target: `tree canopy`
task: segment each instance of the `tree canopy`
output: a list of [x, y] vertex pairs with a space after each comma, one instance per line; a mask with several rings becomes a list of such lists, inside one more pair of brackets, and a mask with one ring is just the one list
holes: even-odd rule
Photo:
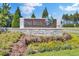
[[63, 14], [62, 19], [65, 20], [73, 21], [74, 23], [78, 23], [79, 19], [79, 13], [77, 11], [76, 13], [68, 15], [69, 14]]

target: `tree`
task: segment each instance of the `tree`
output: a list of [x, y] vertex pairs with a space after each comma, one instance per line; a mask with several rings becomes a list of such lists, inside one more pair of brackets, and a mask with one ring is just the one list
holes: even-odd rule
[[42, 16], [42, 18], [47, 18], [48, 16], [48, 12], [46, 7], [43, 11]]
[[1, 8], [0, 9], [0, 25], [1, 27], [10, 26], [11, 20], [11, 16], [10, 12], [9, 12], [11, 8], [8, 3], [3, 3]]
[[63, 14], [62, 19], [65, 20], [69, 20], [69, 15], [67, 14]]
[[1, 12], [1, 7], [0, 9], [0, 14]]
[[8, 3], [3, 3], [2, 8], [2, 12], [4, 15], [8, 15], [10, 12], [9, 11], [11, 8]]
[[[64, 14], [62, 17], [62, 19], [68, 21], [69, 25], [70, 24], [74, 24], [74, 28], [78, 23], [79, 25], [79, 14], [76, 10], [76, 13], [68, 15], [69, 14]], [[69, 23], [69, 22], [70, 22], [71, 23]]]
[[74, 18], [74, 23], [77, 24], [79, 20], [79, 15], [77, 11], [73, 16]]
[[73, 21], [74, 19], [73, 15], [71, 13], [69, 16], [69, 20]]
[[20, 17], [22, 17], [21, 14], [19, 7], [17, 7], [17, 9], [14, 15], [13, 14], [12, 26], [13, 27], [19, 27], [20, 23]]
[[48, 21], [50, 25], [53, 23], [54, 19], [52, 16], [48, 18]]
[[35, 13], [34, 15], [34, 11], [31, 16], [31, 18], [36, 18]]

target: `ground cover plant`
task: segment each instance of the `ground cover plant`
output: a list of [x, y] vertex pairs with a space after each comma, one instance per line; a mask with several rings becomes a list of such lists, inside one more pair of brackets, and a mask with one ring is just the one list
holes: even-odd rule
[[12, 32], [6, 31], [8, 32], [2, 32], [0, 35], [0, 55], [5, 55], [10, 51], [11, 47], [11, 45], [15, 42], [17, 42], [21, 35], [21, 33], [19, 32]]
[[[8, 31], [6, 32], [1, 32], [0, 35], [0, 55], [6, 55], [11, 52], [11, 55], [15, 55], [15, 57], [17, 55], [21, 55], [17, 53], [18, 52], [20, 51], [20, 52], [24, 51], [23, 55], [43, 55], [41, 56], [46, 55], [60, 55], [58, 54], [63, 55], [61, 54], [66, 55], [70, 55], [65, 52], [67, 52], [72, 51], [70, 53], [74, 52], [77, 48], [78, 51], [79, 47], [79, 36], [77, 32], [77, 34], [75, 33], [62, 33], [62, 35], [56, 36], [32, 36], [34, 35], [30, 36], [29, 36], [19, 32], [12, 32]], [[14, 44], [14, 47], [11, 46]], [[18, 45], [18, 48], [15, 47]], [[19, 51], [16, 52], [16, 51], [17, 49]], [[16, 54], [14, 52], [15, 50], [16, 53]], [[69, 54], [72, 55], [74, 54]], [[25, 52], [24, 50], [25, 48]], [[77, 54], [76, 52], [75, 54]], [[12, 48], [14, 49], [11, 49]]]
[[[35, 54], [40, 55], [41, 53], [53, 51], [55, 51], [68, 50], [69, 50], [69, 51], [74, 49], [79, 48], [79, 37], [77, 33], [77, 35], [73, 33], [70, 33], [72, 37], [72, 39], [64, 41], [65, 42], [60, 41], [56, 40], [58, 41], [55, 40], [47, 42], [43, 42], [39, 43], [41, 42], [37, 43], [30, 43], [32, 44], [28, 45], [27, 54], [28, 55], [32, 54], [37, 55]], [[49, 52], [48, 54], [50, 55]], [[51, 52], [53, 53], [55, 52]], [[42, 55], [43, 55], [44, 54], [42, 54]]]

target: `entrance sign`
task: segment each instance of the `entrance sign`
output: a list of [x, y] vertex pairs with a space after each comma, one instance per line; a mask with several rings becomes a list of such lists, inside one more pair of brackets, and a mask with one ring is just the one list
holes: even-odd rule
[[56, 28], [57, 26], [57, 22], [58, 21], [54, 20], [50, 23], [48, 23], [49, 21], [48, 22], [46, 18], [38, 18], [40, 19], [32, 18], [20, 18], [20, 28], [23, 29], [21, 28], [32, 27], [43, 27], [52, 28]]

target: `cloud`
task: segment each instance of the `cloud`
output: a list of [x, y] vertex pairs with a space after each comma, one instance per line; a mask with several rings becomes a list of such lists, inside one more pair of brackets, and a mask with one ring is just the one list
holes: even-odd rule
[[62, 10], [65, 8], [63, 6], [59, 6], [59, 9]]
[[31, 14], [35, 9], [35, 7], [39, 7], [43, 5], [40, 3], [25, 3], [27, 4], [23, 4], [20, 8], [22, 13], [26, 15]]
[[66, 12], [75, 11], [79, 10], [79, 4], [78, 3], [74, 3], [76, 4], [72, 4], [71, 6], [65, 6], [67, 7], [61, 6], [58, 7], [63, 11], [68, 11]]
[[38, 6], [42, 6], [42, 4], [40, 3], [28, 3], [24, 5], [26, 5], [32, 7]]

